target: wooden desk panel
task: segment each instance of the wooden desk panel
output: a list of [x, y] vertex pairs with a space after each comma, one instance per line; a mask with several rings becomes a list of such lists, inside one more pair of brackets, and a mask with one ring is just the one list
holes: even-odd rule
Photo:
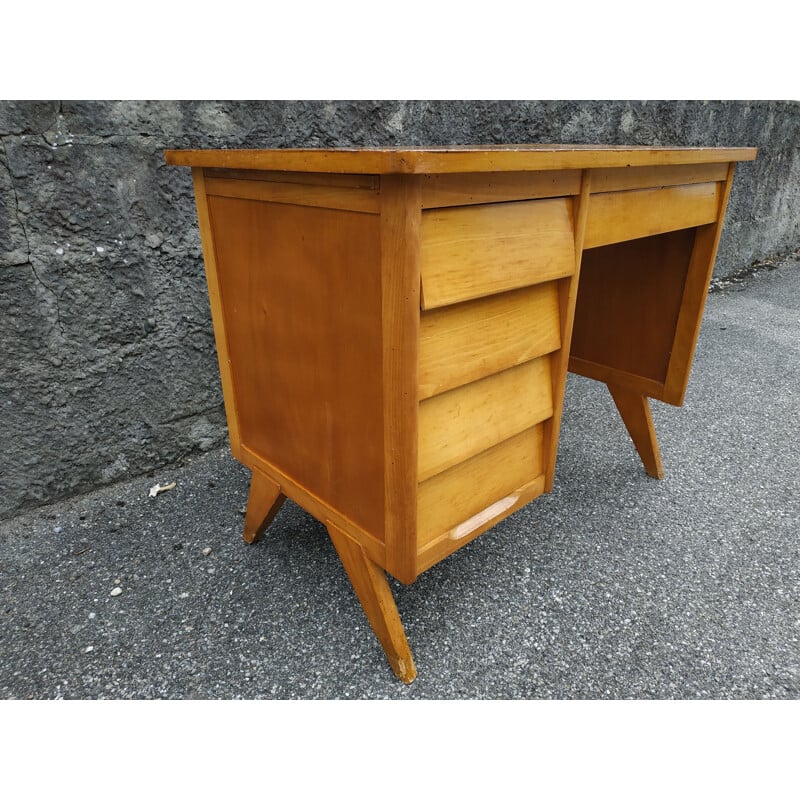
[[571, 347], [571, 369], [603, 382], [622, 382], [639, 379], [661, 385], [665, 383], [689, 265], [695, 241], [695, 228], [687, 229], [584, 250]]
[[241, 441], [266, 465], [272, 466], [382, 541], [384, 537], [384, 484], [380, 276], [376, 269], [380, 251], [378, 217], [364, 213], [216, 196], [209, 187], [208, 206], [222, 300], [225, 307], [225, 330], [233, 387], [233, 402]]

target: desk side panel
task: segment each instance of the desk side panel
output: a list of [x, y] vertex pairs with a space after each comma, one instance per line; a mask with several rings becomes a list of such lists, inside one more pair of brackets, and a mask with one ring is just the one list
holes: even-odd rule
[[721, 195], [717, 217], [714, 223], [698, 228], [691, 260], [689, 267], [666, 380], [664, 399], [672, 404], [681, 405], [686, 391], [707, 297], [735, 171], [735, 164], [728, 164], [727, 176]]
[[350, 211], [209, 194], [207, 201], [214, 245], [235, 404], [242, 444], [268, 470], [281, 474], [326, 506], [381, 542], [384, 536], [381, 351], [380, 231], [377, 215]]
[[242, 454], [238, 418], [235, 406], [235, 394], [226, 334], [225, 311], [222, 302], [214, 239], [209, 214], [207, 192], [205, 182], [204, 169], [193, 167], [192, 172], [198, 219], [213, 326], [231, 449], [233, 456], [242, 461]]

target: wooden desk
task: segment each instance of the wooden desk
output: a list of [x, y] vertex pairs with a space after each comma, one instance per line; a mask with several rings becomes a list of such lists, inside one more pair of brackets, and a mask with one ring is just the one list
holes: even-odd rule
[[287, 496], [325, 524], [362, 606], [398, 678], [413, 681], [416, 668], [383, 570], [406, 583], [552, 486], [567, 369], [606, 382], [649, 475], [664, 476], [647, 398], [682, 404], [736, 161], [755, 159], [756, 149], [512, 146], [464, 148], [222, 151], [167, 151], [168, 164], [191, 166], [232, 451], [253, 472], [244, 533], [246, 542], [258, 540]]

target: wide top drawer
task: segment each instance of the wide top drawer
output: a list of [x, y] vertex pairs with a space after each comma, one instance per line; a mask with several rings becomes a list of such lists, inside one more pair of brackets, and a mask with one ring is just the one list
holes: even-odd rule
[[422, 309], [430, 309], [567, 276], [575, 270], [575, 262], [572, 218], [572, 202], [570, 198], [550, 199], [499, 203], [426, 210], [422, 213], [421, 250]]

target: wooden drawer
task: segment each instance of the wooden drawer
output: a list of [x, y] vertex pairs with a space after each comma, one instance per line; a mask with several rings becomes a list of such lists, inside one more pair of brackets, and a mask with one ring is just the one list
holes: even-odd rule
[[572, 274], [575, 268], [571, 197], [477, 205], [423, 210], [421, 225], [421, 259], [422, 309], [431, 309], [542, 282]]
[[560, 324], [557, 282], [542, 284], [435, 310], [421, 312], [419, 358], [419, 399], [424, 399], [557, 350], [560, 346]]
[[418, 547], [424, 551], [440, 538], [449, 538], [452, 544], [445, 549], [455, 549], [459, 540], [465, 538], [485, 523], [500, 516], [514, 506], [520, 494], [543, 473], [544, 453], [543, 425], [539, 424], [524, 430], [516, 435], [429, 479], [420, 484], [418, 498]]
[[584, 249], [592, 248], [712, 223], [717, 221], [721, 196], [721, 185], [715, 181], [695, 184], [625, 191], [601, 193], [592, 196], [589, 205], [584, 242]]
[[553, 414], [553, 401], [550, 356], [544, 356], [420, 402], [419, 420], [418, 480], [423, 481], [539, 423]]

